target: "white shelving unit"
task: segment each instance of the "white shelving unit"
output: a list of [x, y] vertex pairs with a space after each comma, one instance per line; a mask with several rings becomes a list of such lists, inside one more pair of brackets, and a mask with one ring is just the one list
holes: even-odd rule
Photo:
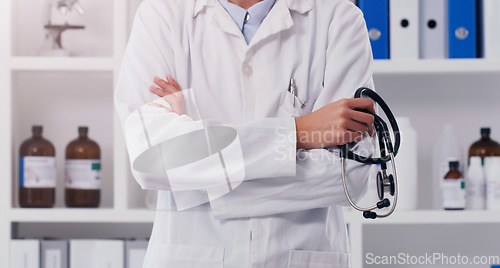
[[[354, 211], [350, 209], [345, 209], [345, 215], [346, 223], [348, 224], [351, 237], [352, 258], [353, 268], [359, 268], [364, 267], [364, 245], [363, 228], [367, 226], [376, 225], [408, 225], [423, 224], [427, 225], [436, 224], [451, 224], [455, 225], [478, 224], [500, 224], [500, 213], [492, 211], [452, 211], [430, 210], [402, 211], [397, 211], [387, 219], [368, 220], [363, 218], [362, 213]], [[409, 243], [403, 240], [402, 243]], [[381, 245], [383, 245], [383, 241], [380, 241]]]
[[11, 70], [20, 71], [96, 71], [114, 71], [116, 67], [116, 63], [114, 58], [85, 58], [81, 57], [61, 58], [39, 57], [12, 57], [10, 62]]
[[152, 223], [154, 220], [155, 212], [150, 210], [142, 209], [129, 209], [125, 210], [113, 209], [69, 209], [65, 208], [41, 209], [36, 209], [16, 208], [11, 210], [10, 219], [13, 222], [53, 222], [66, 223], [70, 222], [89, 223]]
[[[30, 134], [27, 129], [19, 129], [19, 119], [23, 119], [22, 112], [29, 107], [23, 107], [26, 91], [24, 78], [49, 76], [44, 82], [67, 75], [91, 78], [80, 87], [92, 87], [95, 78], [102, 82], [97, 90], [105, 90], [107, 96], [112, 96], [114, 82], [118, 76], [122, 57], [128, 37], [129, 26], [128, 22], [129, 18], [128, 7], [133, 1], [112, 0], [112, 10], [106, 10], [113, 14], [109, 19], [113, 33], [109, 38], [113, 41], [112, 54], [106, 56], [84, 57], [49, 57], [23, 56], [22, 52], [14, 53], [16, 29], [15, 14], [20, 11], [13, 0], [0, 1], [0, 77], [0, 121], [4, 128], [0, 133], [0, 175], [4, 180], [3, 188], [0, 197], [0, 267], [9, 267], [10, 241], [15, 236], [16, 224], [33, 223], [75, 223], [80, 224], [95, 223], [99, 224], [110, 223], [153, 223], [155, 212], [144, 209], [133, 209], [138, 205], [134, 204], [130, 197], [144, 195], [138, 186], [134, 185], [129, 175], [126, 152], [122, 137], [121, 127], [113, 108], [112, 97], [107, 98], [109, 113], [101, 118], [93, 116], [88, 121], [108, 120], [100, 123], [107, 124], [112, 131], [106, 134], [112, 144], [108, 146], [111, 150], [107, 159], [102, 159], [108, 163], [108, 173], [112, 174], [108, 189], [102, 193], [113, 197], [101, 201], [103, 207], [95, 209], [69, 209], [61, 206], [62, 200], [53, 209], [31, 209], [19, 208], [17, 204], [17, 186], [15, 182], [17, 166], [17, 151], [21, 140], [28, 138]], [[56, 141], [48, 135], [44, 135], [56, 145], [56, 157], [63, 158], [61, 147], [70, 140]], [[62, 199], [61, 193], [56, 193], [56, 199]], [[32, 113], [48, 113], [42, 109]], [[56, 93], [62, 93], [61, 88], [55, 88]], [[68, 88], [65, 90], [81, 90], [77, 89]], [[108, 144], [101, 144], [101, 149]], [[37, 93], [42, 89], [36, 87]], [[89, 95], [96, 89], [91, 89]], [[76, 138], [76, 128], [73, 133]], [[91, 110], [92, 103], [88, 103]], [[61, 114], [67, 112], [62, 109]], [[59, 159], [58, 166], [62, 166]], [[71, 103], [71, 99], [66, 100]]]
[[2, 123], [4, 130], [0, 131], [0, 146], [3, 150], [0, 150], [0, 161], [1, 165], [0, 172], [0, 177], [4, 179], [3, 190], [0, 196], [0, 213], [1, 217], [0, 224], [0, 254], [1, 266], [9, 267], [9, 244], [11, 237], [11, 222], [10, 217], [12, 189], [11, 187], [12, 169], [12, 157], [11, 150], [12, 150], [11, 137], [12, 133], [10, 130], [12, 124], [11, 111], [11, 88], [10, 67], [8, 63], [10, 60], [11, 43], [9, 38], [11, 30], [10, 28], [11, 24], [10, 1], [0, 1], [0, 36], [3, 38], [0, 38], [0, 96], [0, 122]]
[[[14, 56], [12, 51], [13, 19], [11, 12], [13, 0], [0, 1], [0, 96], [0, 121], [4, 127], [0, 134], [0, 178], [4, 179], [0, 198], [0, 267], [9, 267], [9, 243], [13, 236], [13, 224], [34, 223], [76, 223], [80, 224], [95, 223], [151, 223], [154, 219], [154, 211], [147, 210], [138, 200], [143, 200], [144, 194], [133, 181], [128, 172], [128, 161], [119, 123], [115, 114], [111, 115], [114, 119], [104, 123], [112, 125], [112, 153], [109, 162], [112, 167], [112, 183], [109, 189], [112, 198], [104, 208], [92, 209], [69, 209], [60, 206], [52, 209], [27, 209], [17, 207], [15, 178], [16, 174], [16, 153], [20, 139], [27, 138], [25, 129], [22, 137], [18, 137], [20, 130], [14, 127], [16, 122], [15, 105], [12, 100], [15, 96], [18, 84], [13, 77], [18, 73], [52, 73], [58, 71], [95, 74], [108, 73], [113, 81], [117, 79], [122, 55], [126, 44], [131, 11], [130, 2], [119, 0], [113, 0], [113, 15], [112, 19], [113, 29], [113, 54], [108, 57], [85, 57], [53, 58], [26, 56]], [[373, 221], [363, 219], [361, 214], [348, 210], [346, 214], [346, 221], [349, 226], [353, 256], [354, 268], [363, 268], [363, 228], [369, 225], [437, 224], [466, 224], [483, 223], [500, 224], [500, 214], [487, 211], [468, 211], [448, 212], [433, 210], [397, 211], [391, 218]], [[468, 75], [477, 76], [480, 81], [485, 77], [500, 77], [500, 61], [474, 59], [470, 60], [431, 60], [409, 61], [375, 61], [375, 73], [376, 83], [387, 84], [399, 89], [398, 81], [407, 77], [426, 77], [435, 75], [456, 76]], [[112, 87], [105, 90], [112, 91]], [[403, 102], [401, 106], [408, 104]], [[113, 105], [110, 100], [109, 105]]]
[[373, 225], [390, 224], [447, 224], [492, 223], [500, 223], [500, 213], [496, 213], [491, 211], [452, 211], [430, 210], [402, 211], [397, 211], [388, 218], [380, 220], [367, 220], [363, 218], [361, 213], [350, 210], [345, 212], [347, 222], [351, 224]]
[[496, 73], [500, 73], [500, 60], [470, 59], [459, 59], [433, 60], [428, 59], [424, 60], [414, 61], [397, 60], [399, 61], [391, 60], [376, 60], [374, 65], [376, 75], [417, 75], [440, 74], [473, 74]]

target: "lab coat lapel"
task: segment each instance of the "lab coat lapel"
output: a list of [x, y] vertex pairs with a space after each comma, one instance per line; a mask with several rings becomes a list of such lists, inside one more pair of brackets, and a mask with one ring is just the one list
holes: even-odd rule
[[282, 31], [289, 29], [293, 26], [293, 21], [290, 11], [296, 11], [303, 14], [311, 10], [312, 6], [310, 2], [306, 0], [276, 0], [275, 6], [271, 10], [264, 20], [251, 41], [249, 45], [250, 47], [255, 45], [263, 41], [267, 38]]
[[213, 5], [214, 11], [213, 10], [212, 23], [214, 24], [218, 27], [223, 31], [229, 34], [231, 34], [240, 37], [245, 43], [245, 40], [241, 31], [228, 13], [220, 3], [216, 0]]
[[207, 7], [209, 6], [213, 6], [214, 4], [214, 0], [196, 0], [194, 1], [193, 18], [195, 17], [202, 11]]

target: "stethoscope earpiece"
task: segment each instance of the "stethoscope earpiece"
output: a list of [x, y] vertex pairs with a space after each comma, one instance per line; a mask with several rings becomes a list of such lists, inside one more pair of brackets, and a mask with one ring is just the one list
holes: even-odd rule
[[[373, 115], [375, 119], [374, 125], [380, 149], [380, 158], [374, 158], [360, 156], [350, 151], [347, 145], [340, 146], [341, 166], [342, 176], [344, 191], [349, 202], [355, 209], [363, 212], [363, 216], [368, 219], [382, 218], [391, 215], [394, 211], [397, 203], [398, 195], [398, 185], [396, 169], [394, 159], [400, 147], [400, 137], [399, 128], [393, 113], [383, 99], [374, 91], [368, 88], [359, 88], [355, 94], [354, 98], [361, 98], [363, 94], [369, 97], [382, 108], [388, 119], [394, 134], [395, 142], [393, 146], [388, 127], [381, 117], [366, 110], [359, 110]], [[345, 175], [345, 159], [349, 159], [357, 161], [364, 164], [381, 164], [381, 171], [377, 173], [376, 179], [378, 196], [380, 201], [375, 205], [370, 207], [364, 208], [357, 206], [352, 199], [348, 191]], [[387, 208], [391, 207], [388, 213], [379, 215], [371, 210]], [[393, 174], [387, 175], [387, 163], [391, 161]], [[386, 193], [390, 194], [393, 198], [392, 207], [389, 199], [385, 198]]]
[[370, 211], [364, 211], [363, 213], [363, 217], [367, 219], [376, 219], [378, 215], [377, 214], [377, 213]]
[[388, 207], [392, 204], [391, 203], [389, 199], [386, 198], [378, 202], [377, 203], [377, 208], [380, 209]]

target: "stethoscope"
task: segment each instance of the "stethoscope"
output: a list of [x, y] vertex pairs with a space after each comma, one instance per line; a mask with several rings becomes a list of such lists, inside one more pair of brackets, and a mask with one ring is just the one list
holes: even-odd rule
[[[380, 158], [374, 158], [357, 155], [350, 150], [348, 144], [340, 146], [341, 170], [344, 191], [348, 200], [352, 207], [359, 211], [363, 212], [363, 216], [368, 219], [383, 218], [392, 214], [396, 208], [398, 196], [398, 179], [394, 159], [398, 152], [400, 145], [400, 137], [399, 128], [393, 113], [383, 99], [374, 91], [368, 88], [362, 88], [358, 89], [355, 93], [354, 98], [360, 98], [363, 96], [367, 96], [380, 106], [388, 119], [394, 134], [395, 142], [393, 146], [389, 130], [383, 119], [377, 115], [367, 110], [360, 110], [363, 112], [368, 113], [374, 116], [374, 126], [380, 149]], [[380, 165], [382, 170], [377, 173], [377, 189], [379, 200], [376, 204], [370, 207], [360, 207], [352, 200], [347, 187], [345, 172], [345, 159], [354, 160], [364, 164], [375, 165]], [[379, 215], [372, 210], [386, 208], [391, 207], [387, 213]], [[388, 175], [387, 164], [390, 160], [393, 174]], [[389, 193], [393, 198], [392, 207], [389, 199], [384, 197]]]

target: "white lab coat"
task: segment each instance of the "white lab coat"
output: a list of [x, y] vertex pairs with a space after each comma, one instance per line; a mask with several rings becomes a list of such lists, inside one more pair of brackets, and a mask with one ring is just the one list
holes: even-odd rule
[[[339, 99], [351, 97], [358, 87], [365, 86], [373, 88], [371, 51], [366, 28], [361, 12], [348, 0], [277, 0], [248, 46], [239, 28], [217, 0], [145, 0], [137, 13], [116, 89], [115, 104], [122, 122], [134, 176], [143, 189], [159, 190], [158, 209], [145, 261], [144, 267], [197, 267], [212, 268], [349, 267], [349, 244], [341, 207], [347, 203], [343, 190], [337, 151], [314, 150], [296, 152], [295, 117], [308, 112], [294, 104], [293, 96], [287, 90], [292, 76], [297, 84], [297, 101], [313, 104], [312, 111]], [[165, 146], [165, 142], [174, 137], [201, 129], [211, 124], [228, 126], [236, 131], [236, 155], [242, 158], [244, 178], [228, 191], [216, 191], [216, 185], [201, 186], [213, 171], [208, 164], [194, 166], [182, 180], [187, 182], [176, 191], [160, 158], [181, 156], [184, 152], [175, 146]], [[154, 75], [164, 78], [169, 74], [176, 78], [186, 97], [187, 112], [181, 116], [145, 104], [158, 98], [148, 90]], [[361, 195], [365, 189], [369, 167], [348, 160], [347, 171], [350, 190], [355, 197]], [[187, 185], [192, 182], [198, 185], [191, 190]], [[359, 143], [356, 149], [365, 148], [366, 144]]]

